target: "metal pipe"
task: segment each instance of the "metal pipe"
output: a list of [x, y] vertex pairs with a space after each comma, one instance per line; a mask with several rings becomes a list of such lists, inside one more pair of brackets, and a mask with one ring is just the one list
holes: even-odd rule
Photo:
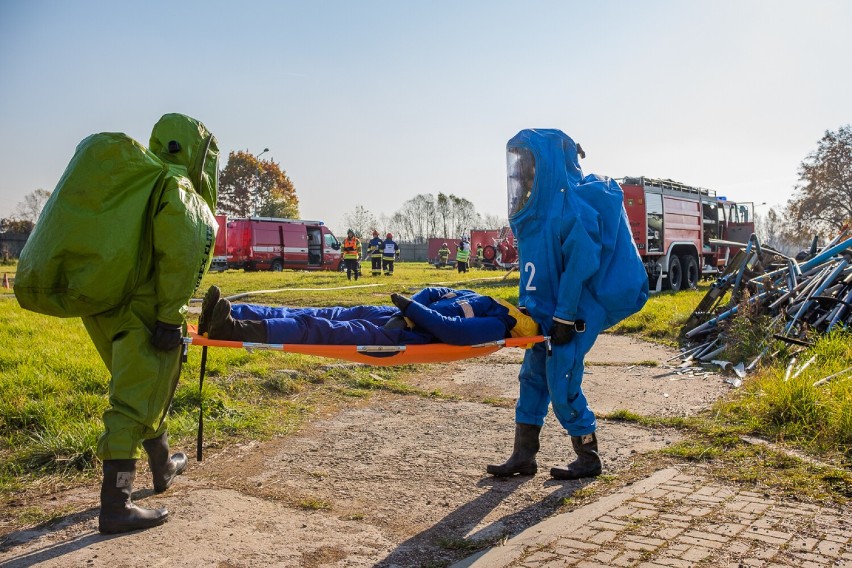
[[848, 264], [848, 260], [844, 258], [829, 274], [828, 276], [824, 277], [819, 285], [803, 304], [793, 319], [788, 324], [785, 328], [785, 333], [789, 331], [797, 320], [801, 317], [806, 309], [809, 308], [812, 303], [812, 297], [820, 295], [830, 283], [834, 281], [837, 275], [839, 275]]
[[715, 356], [724, 351], [725, 347], [724, 345], [717, 349], [698, 358], [701, 361], [707, 361], [711, 360], [716, 357]]
[[849, 309], [849, 306], [852, 301], [852, 286], [850, 286], [849, 292], [844, 296], [843, 303], [838, 305], [836, 309], [834, 314], [831, 318], [829, 324], [826, 329], [827, 332], [830, 332], [840, 319], [843, 313]]
[[852, 371], [852, 367], [847, 367], [847, 368], [828, 376], [813, 383], [813, 387], [819, 386], [826, 383], [830, 380], [847, 372]]
[[[716, 326], [720, 322], [736, 314], [738, 311], [739, 306], [734, 306], [733, 308], [700, 325], [686, 333], [684, 337], [689, 338], [697, 334], [704, 332]], [[768, 293], [764, 292], [749, 299], [747, 303], [753, 303], [766, 297]]]

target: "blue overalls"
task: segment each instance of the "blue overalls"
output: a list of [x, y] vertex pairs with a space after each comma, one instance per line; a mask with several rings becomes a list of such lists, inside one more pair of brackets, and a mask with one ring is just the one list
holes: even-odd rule
[[[647, 275], [633, 240], [622, 202], [622, 190], [614, 180], [593, 175], [583, 176], [574, 141], [559, 130], [523, 130], [507, 143], [510, 162], [510, 224], [519, 245], [520, 292], [519, 303], [541, 327], [544, 335], [549, 335], [554, 317], [567, 321], [585, 320], [586, 331], [575, 335], [567, 344], [553, 346], [549, 354], [544, 343], [527, 350], [519, 376], [520, 391], [516, 409], [516, 422], [542, 426], [550, 403], [558, 420], [571, 436], [582, 436], [596, 431], [596, 420], [581, 389], [585, 357], [600, 332], [640, 309], [648, 297]], [[513, 197], [511, 181], [513, 156], [532, 160], [530, 190]], [[518, 211], [512, 211], [513, 198]]]
[[436, 341], [458, 345], [473, 345], [505, 338], [516, 322], [507, 309], [488, 296], [483, 296], [468, 290], [454, 290], [450, 288], [425, 288], [416, 293], [406, 311], [406, 315], [415, 325], [413, 330], [383, 328], [392, 316], [400, 315], [400, 311], [394, 306], [369, 306], [314, 308], [271, 307], [252, 304], [232, 304], [231, 316], [239, 320], [263, 320], [266, 324], [268, 343], [334, 344], [339, 345], [394, 345], [430, 343]]
[[392, 306], [369, 306], [314, 308], [299, 308], [271, 307], [252, 304], [232, 304], [231, 314], [235, 319], [248, 320], [262, 320], [266, 322], [267, 338], [269, 343], [281, 344], [286, 343], [309, 344], [360, 345], [395, 345], [428, 343], [432, 341], [431, 336], [402, 329], [386, 329], [382, 326], [394, 315], [399, 315], [399, 310]]

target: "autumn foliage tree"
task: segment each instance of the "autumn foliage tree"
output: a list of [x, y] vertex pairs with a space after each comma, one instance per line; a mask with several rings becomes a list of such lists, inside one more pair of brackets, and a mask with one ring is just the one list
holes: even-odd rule
[[299, 205], [295, 187], [285, 171], [281, 170], [279, 164], [271, 160], [260, 160], [254, 155], [246, 151], [230, 152], [227, 164], [220, 172], [218, 207], [220, 213], [238, 217], [260, 216], [269, 217], [299, 218]]
[[799, 167], [799, 183], [793, 196], [787, 206], [789, 217], [797, 223], [799, 229], [811, 228], [830, 233], [837, 233], [844, 225], [852, 220], [852, 125], [846, 125], [833, 132], [828, 130], [818, 144], [817, 149], [806, 157]]

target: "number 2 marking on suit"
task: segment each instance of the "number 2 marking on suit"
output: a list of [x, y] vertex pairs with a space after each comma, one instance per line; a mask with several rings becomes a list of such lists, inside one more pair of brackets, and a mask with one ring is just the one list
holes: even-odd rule
[[537, 290], [536, 286], [532, 284], [535, 273], [535, 265], [531, 262], [527, 262], [524, 266], [524, 272], [530, 271], [530, 275], [527, 283], [525, 289], [529, 291], [533, 291]]

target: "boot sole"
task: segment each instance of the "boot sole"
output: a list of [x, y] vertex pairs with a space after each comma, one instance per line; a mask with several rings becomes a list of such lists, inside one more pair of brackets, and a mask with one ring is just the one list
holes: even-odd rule
[[151, 528], [161, 525], [168, 521], [169, 514], [165, 514], [162, 518], [141, 524], [137, 523], [125, 525], [121, 524], [109, 527], [103, 527], [100, 523], [98, 529], [101, 534], [116, 534], [129, 532]]
[[564, 480], [574, 480], [601, 476], [602, 470], [593, 471], [593, 472], [574, 473], [567, 470], [556, 468], [551, 468], [550, 474], [553, 479]]
[[534, 476], [537, 472], [537, 468], [520, 469], [512, 470], [501, 470], [495, 467], [487, 466], [486, 472], [496, 477], [510, 477], [515, 475], [530, 476]]
[[[175, 471], [164, 485], [160, 485], [155, 481], [153, 485], [155, 493], [162, 493], [169, 489], [169, 488], [173, 483], [176, 477], [183, 474], [187, 468], [188, 464], [188, 461], [184, 453], [182, 463]], [[153, 473], [153, 469], [149, 458], [149, 467]], [[173, 461], [177, 455], [181, 455], [182, 453], [171, 456]]]

